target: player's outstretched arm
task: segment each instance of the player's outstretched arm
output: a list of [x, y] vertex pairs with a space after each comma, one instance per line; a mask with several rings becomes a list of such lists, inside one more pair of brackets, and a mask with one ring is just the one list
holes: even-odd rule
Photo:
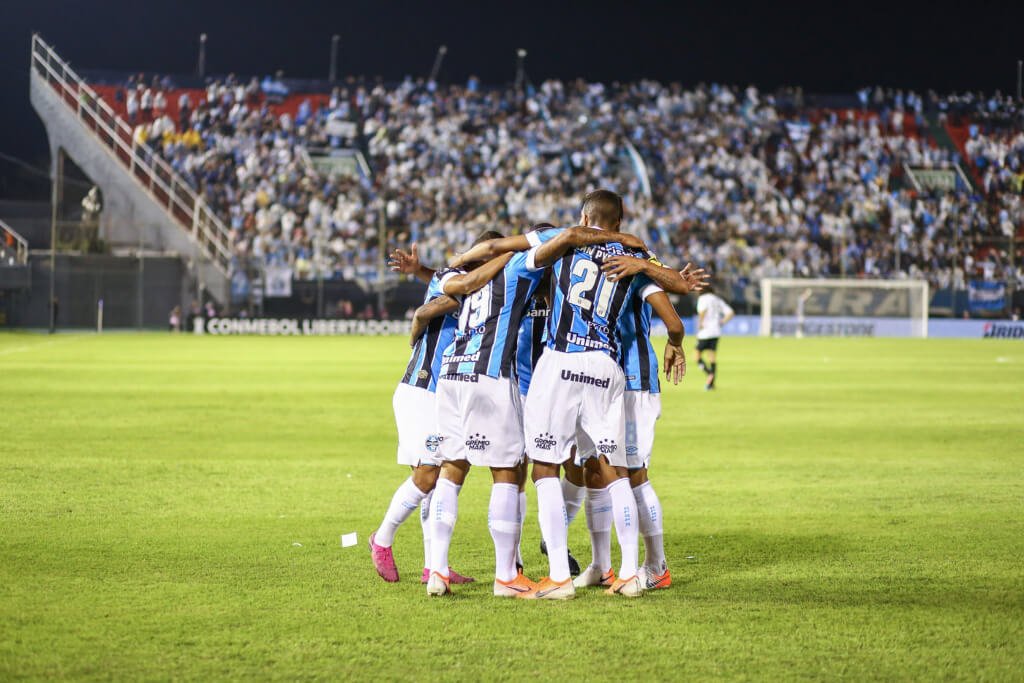
[[459, 308], [459, 302], [445, 294], [434, 298], [417, 308], [413, 316], [410, 340], [410, 345], [414, 346], [419, 337], [423, 334], [432, 319], [454, 312]]
[[677, 294], [685, 294], [702, 291], [708, 280], [708, 276], [703, 268], [693, 268], [689, 263], [680, 271], [676, 271], [663, 265], [655, 259], [646, 259], [629, 256], [616, 256], [608, 259], [602, 269], [610, 281], [614, 281], [633, 275], [644, 274], [666, 291]]
[[457, 255], [450, 263], [450, 267], [458, 268], [470, 263], [488, 261], [504, 254], [529, 249], [531, 245], [526, 235], [515, 235], [508, 237], [498, 238], [485, 241], [473, 246], [465, 253]]
[[400, 273], [413, 275], [427, 284], [434, 275], [434, 270], [427, 268], [421, 264], [418, 255], [417, 243], [413, 243], [409, 252], [396, 248], [389, 258], [388, 265], [391, 270]]
[[547, 267], [555, 262], [571, 249], [589, 246], [618, 242], [629, 248], [645, 249], [644, 244], [638, 237], [625, 233], [619, 233], [587, 227], [577, 226], [562, 231], [555, 237], [539, 246], [534, 254], [534, 264], [535, 268]]
[[464, 274], [443, 278], [443, 290], [446, 295], [453, 296], [464, 296], [472, 293], [482, 288], [500, 272], [512, 257], [513, 253], [508, 253], [490, 260], [482, 266]]
[[666, 325], [669, 339], [666, 345], [663, 365], [666, 376], [673, 384], [678, 384], [686, 374], [686, 365], [685, 356], [682, 346], [685, 333], [683, 324], [667, 295], [663, 292], [656, 292], [647, 297], [646, 301], [651, 305], [654, 312]]

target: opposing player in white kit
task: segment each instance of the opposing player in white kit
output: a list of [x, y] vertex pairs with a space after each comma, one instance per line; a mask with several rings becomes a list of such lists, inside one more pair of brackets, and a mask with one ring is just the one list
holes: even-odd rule
[[430, 510], [432, 542], [428, 595], [443, 595], [449, 592], [448, 550], [458, 510], [458, 494], [471, 465], [490, 467], [493, 480], [488, 522], [495, 548], [495, 596], [514, 597], [531, 591], [536, 585], [516, 569], [516, 548], [521, 532], [519, 473], [524, 451], [519, 389], [512, 379], [520, 320], [542, 276], [543, 269], [573, 247], [610, 241], [609, 234], [582, 228], [573, 229], [531, 234], [522, 238], [534, 247], [529, 251], [503, 255], [488, 262], [503, 265], [495, 279], [474, 293], [463, 285], [466, 276], [451, 271], [440, 279], [442, 291], [460, 300], [457, 336], [445, 352], [437, 392], [437, 418], [440, 454], [444, 462]]
[[[398, 463], [411, 467], [411, 475], [395, 492], [381, 523], [369, 540], [371, 555], [377, 573], [387, 582], [398, 582], [399, 576], [392, 549], [395, 532], [419, 508], [424, 542], [424, 566], [422, 582], [427, 581], [431, 540], [427, 514], [440, 469], [435, 411], [435, 389], [443, 352], [454, 337], [457, 321], [453, 316], [444, 314], [452, 300], [441, 292], [440, 279], [446, 272], [437, 273], [420, 265], [414, 244], [411, 255], [397, 249], [392, 261], [393, 270], [414, 275], [428, 283], [423, 306], [413, 324], [412, 343], [413, 350], [404, 375], [394, 394], [393, 407], [399, 436]], [[476, 269], [467, 285], [483, 286], [496, 273], [496, 267]], [[453, 572], [450, 579], [456, 583], [466, 583], [473, 580]], [[481, 235], [480, 240], [500, 237], [500, 233], [488, 232]]]
[[720, 297], [715, 294], [713, 288], [709, 285], [697, 300], [697, 343], [696, 350], [699, 365], [706, 374], [705, 391], [714, 390], [717, 371], [717, 349], [723, 326], [734, 316], [734, 310]]

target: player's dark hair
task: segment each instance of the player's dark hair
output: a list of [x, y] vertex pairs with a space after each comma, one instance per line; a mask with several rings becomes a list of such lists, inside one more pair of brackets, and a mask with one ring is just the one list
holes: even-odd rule
[[617, 193], [602, 189], [590, 192], [584, 197], [581, 212], [589, 218], [592, 223], [609, 229], [616, 225], [622, 220], [624, 212], [622, 198]]
[[556, 226], [550, 223], [546, 222], [541, 222], [530, 226], [523, 231], [523, 234], [527, 234], [538, 230], [551, 229], [557, 228]]
[[486, 230], [480, 234], [473, 244], [474, 246], [483, 242], [493, 239], [499, 239], [505, 236], [501, 233], [494, 230]]

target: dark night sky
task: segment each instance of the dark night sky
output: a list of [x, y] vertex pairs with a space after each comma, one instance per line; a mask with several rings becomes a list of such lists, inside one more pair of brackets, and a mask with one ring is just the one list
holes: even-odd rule
[[[1024, 3], [972, 3], [968, 9], [943, 9], [941, 3], [839, 3], [829, 0], [806, 4], [705, 2], [611, 3], [561, 2], [315, 2], [153, 0], [0, 0], [0, 152], [45, 166], [47, 154], [44, 132], [28, 101], [28, 59], [31, 32], [38, 31], [74, 66], [191, 74], [195, 69], [197, 37], [203, 30], [209, 34], [207, 66], [210, 73], [264, 74], [280, 68], [292, 77], [326, 77], [331, 34], [341, 34], [340, 74], [381, 75], [388, 79], [427, 74], [439, 43], [450, 47], [441, 78], [460, 81], [472, 72], [491, 84], [513, 79], [516, 47], [528, 48], [527, 73], [535, 83], [549, 77], [609, 80], [645, 77], [684, 82], [716, 81], [771, 88], [783, 84], [801, 85], [810, 93], [850, 92], [867, 83], [918, 89], [1012, 91], [1015, 87], [1017, 59], [1024, 57]], [[0, 196], [10, 195], [12, 164], [0, 160]]]

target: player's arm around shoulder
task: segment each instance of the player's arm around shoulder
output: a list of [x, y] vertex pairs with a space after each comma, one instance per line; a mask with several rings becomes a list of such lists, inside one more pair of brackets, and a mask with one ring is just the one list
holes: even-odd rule
[[483, 265], [469, 272], [455, 272], [447, 274], [441, 278], [441, 287], [445, 295], [456, 297], [464, 296], [475, 292], [487, 285], [505, 266], [511, 259], [515, 252], [509, 252], [490, 260]]
[[461, 268], [470, 263], [490, 261], [495, 258], [511, 252], [525, 251], [536, 245], [529, 234], [524, 234], [487, 240], [471, 247], [468, 251], [455, 257], [449, 265], [454, 268]]
[[630, 238], [630, 244], [638, 243], [642, 246], [643, 242], [634, 236], [582, 226], [576, 226], [559, 231], [547, 231], [538, 237], [544, 242], [532, 250], [529, 263], [530, 269], [535, 270], [549, 266], [566, 254], [569, 250], [582, 247], [605, 244], [616, 242], [623, 242], [625, 238]]
[[687, 294], [694, 291], [700, 292], [707, 283], [708, 277], [703, 268], [694, 268], [688, 263], [680, 272], [668, 267], [648, 251], [645, 257], [630, 256], [626, 255], [613, 257], [606, 262], [602, 268], [609, 280], [614, 281], [630, 276], [642, 274], [648, 277], [665, 291], [676, 294]]

